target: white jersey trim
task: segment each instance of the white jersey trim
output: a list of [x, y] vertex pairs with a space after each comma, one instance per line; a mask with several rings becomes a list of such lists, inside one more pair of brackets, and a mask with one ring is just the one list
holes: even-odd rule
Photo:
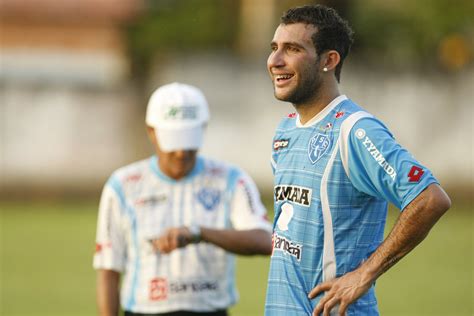
[[339, 134], [340, 146], [341, 158], [344, 169], [347, 176], [350, 180], [350, 174], [348, 158], [348, 150], [349, 136], [351, 131], [353, 127], [360, 119], [370, 117], [374, 117], [367, 112], [363, 111], [359, 111], [352, 114], [341, 124], [340, 135]]
[[303, 128], [311, 126], [318, 123], [319, 122], [324, 118], [339, 104], [344, 101], [348, 99], [345, 95], [340, 95], [330, 102], [326, 107], [307, 122], [304, 124], [301, 123], [299, 113], [296, 120], [296, 126], [299, 128]]
[[320, 188], [322, 210], [324, 229], [324, 243], [323, 247], [322, 270], [323, 282], [325, 281], [334, 279], [336, 275], [336, 263], [334, 241], [332, 217], [329, 204], [328, 189], [328, 180], [339, 146], [339, 140], [338, 140], [330, 157], [323, 174], [321, 182], [321, 190]]

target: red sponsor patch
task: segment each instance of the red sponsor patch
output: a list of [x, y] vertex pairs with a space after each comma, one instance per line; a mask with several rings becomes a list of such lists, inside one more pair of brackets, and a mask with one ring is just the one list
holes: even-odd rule
[[289, 114], [288, 113], [288, 118], [294, 118], [298, 115], [294, 112]]
[[105, 243], [96, 243], [95, 248], [95, 252], [98, 253], [105, 249], [105, 248], [109, 248], [111, 247], [111, 243], [109, 242]]
[[408, 174], [409, 182], [419, 182], [424, 173], [423, 169], [417, 166], [413, 166], [410, 170]]
[[155, 278], [150, 281], [150, 286], [149, 299], [153, 301], [165, 300], [167, 297], [168, 288], [167, 281], [165, 278]]
[[95, 252], [97, 253], [101, 252], [103, 248], [102, 244], [96, 243], [95, 248]]
[[335, 118], [337, 119], [343, 116], [344, 116], [345, 112], [341, 111], [340, 111], [335, 114]]
[[134, 174], [127, 176], [125, 179], [126, 182], [135, 182], [141, 179], [142, 175], [140, 174]]

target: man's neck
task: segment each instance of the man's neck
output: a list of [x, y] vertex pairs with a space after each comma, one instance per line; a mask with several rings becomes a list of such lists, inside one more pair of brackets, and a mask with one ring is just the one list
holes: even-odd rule
[[295, 108], [299, 115], [300, 122], [303, 126], [306, 123], [319, 113], [333, 100], [340, 95], [337, 84], [329, 88], [322, 88], [320, 92], [316, 96], [316, 97], [309, 102], [304, 104], [292, 104]]

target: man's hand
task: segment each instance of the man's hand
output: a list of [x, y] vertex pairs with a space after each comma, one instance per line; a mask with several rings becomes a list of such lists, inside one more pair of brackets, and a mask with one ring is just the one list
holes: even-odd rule
[[308, 296], [311, 300], [323, 292], [326, 292], [318, 304], [313, 312], [312, 316], [318, 316], [322, 313], [323, 316], [329, 316], [332, 308], [339, 305], [338, 316], [344, 316], [349, 305], [355, 301], [369, 290], [373, 282], [369, 278], [365, 278], [363, 273], [360, 268], [359, 268], [340, 277], [329, 281], [324, 282], [315, 287]]
[[175, 227], [173, 228], [169, 228], [164, 234], [157, 238], [151, 240], [152, 245], [154, 250], [164, 254], [167, 254], [176, 249], [184, 247], [191, 243], [193, 239], [191, 233], [187, 227]]
[[432, 227], [449, 208], [451, 204], [449, 197], [439, 185], [431, 184], [414, 199], [410, 203], [402, 212], [389, 235], [367, 260], [357, 269], [333, 280], [325, 282], [317, 286], [307, 296], [312, 299], [322, 292], [326, 293], [314, 310], [313, 316], [318, 316], [322, 311], [324, 316], [329, 315], [331, 309], [339, 303], [339, 315], [344, 315], [349, 305], [366, 293], [375, 280], [419, 244], [425, 238]]

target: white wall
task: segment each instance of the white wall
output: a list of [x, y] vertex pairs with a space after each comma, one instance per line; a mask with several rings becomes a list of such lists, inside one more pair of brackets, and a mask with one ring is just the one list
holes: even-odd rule
[[[431, 168], [441, 182], [457, 186], [466, 185], [473, 186], [473, 126], [474, 74], [473, 70], [453, 76], [428, 76], [418, 75], [408, 72], [398, 73], [387, 73], [361, 70], [346, 64], [342, 76], [341, 92], [345, 94], [386, 123], [400, 143], [412, 153], [419, 161]], [[294, 111], [292, 105], [275, 100], [269, 78], [266, 72], [265, 60], [252, 64], [241, 64], [237, 61], [217, 56], [184, 56], [165, 63], [158, 63], [156, 67], [156, 78], [151, 80], [157, 85], [173, 81], [182, 81], [196, 85], [202, 88], [209, 99], [212, 115], [203, 152], [208, 155], [224, 159], [243, 166], [263, 186], [271, 186], [272, 180], [269, 162], [273, 132], [280, 119], [286, 114]]]
[[[90, 90], [58, 85], [34, 86], [4, 83], [0, 87], [0, 148], [1, 186], [43, 186], [78, 188], [101, 185], [113, 170], [128, 162], [145, 157], [150, 153], [143, 124], [145, 104], [140, 104], [125, 84], [122, 88]], [[472, 70], [452, 77], [426, 77], [405, 72], [400, 74], [371, 72], [346, 66], [343, 73], [341, 91], [384, 121], [402, 144], [434, 172], [443, 184], [473, 187], [473, 100], [474, 74]], [[192, 55], [157, 61], [147, 89], [149, 94], [159, 85], [175, 81], [193, 84], [201, 88], [207, 96], [211, 109], [211, 118], [202, 152], [206, 155], [232, 162], [246, 169], [264, 190], [272, 190], [272, 177], [269, 163], [274, 129], [283, 116], [294, 111], [291, 105], [275, 100], [263, 59], [253, 63], [244, 63], [222, 54], [218, 55]]]

